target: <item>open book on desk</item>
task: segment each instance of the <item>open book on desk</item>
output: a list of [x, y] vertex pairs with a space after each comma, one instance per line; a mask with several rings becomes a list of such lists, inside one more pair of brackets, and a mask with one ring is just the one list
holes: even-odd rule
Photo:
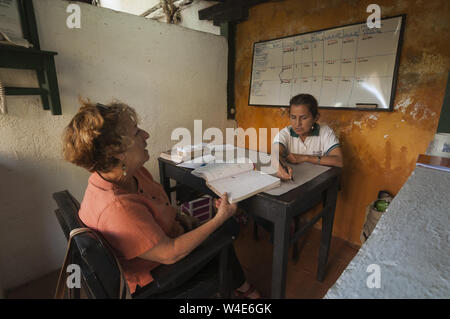
[[264, 173], [254, 170], [254, 163], [211, 163], [192, 171], [192, 174], [205, 179], [208, 187], [219, 196], [222, 196], [226, 191], [230, 203], [235, 203], [241, 201], [261, 192], [271, 189], [280, 185], [280, 179]]

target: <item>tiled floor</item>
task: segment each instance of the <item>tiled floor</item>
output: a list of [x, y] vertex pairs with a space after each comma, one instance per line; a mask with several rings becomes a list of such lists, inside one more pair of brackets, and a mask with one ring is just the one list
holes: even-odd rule
[[[299, 262], [295, 263], [292, 259], [292, 247], [290, 251], [287, 274], [286, 291], [286, 298], [298, 299], [303, 298], [311, 299], [322, 298], [337, 279], [357, 252], [356, 248], [343, 240], [336, 238], [332, 239], [326, 276], [323, 282], [316, 281], [317, 265], [321, 230], [313, 229], [300, 242]], [[259, 241], [254, 241], [253, 236], [253, 224], [250, 219], [247, 224], [241, 227], [241, 232], [235, 243], [237, 254], [249, 281], [255, 285], [264, 296], [270, 296], [272, 253], [272, 245], [270, 241], [270, 235], [259, 226]], [[59, 271], [54, 271], [46, 276], [6, 293], [6, 298], [53, 298]]]
[[[338, 238], [332, 238], [327, 267], [326, 274], [324, 281], [320, 282], [316, 280], [319, 249], [321, 231], [316, 229], [312, 229], [299, 241], [299, 259], [295, 263], [292, 258], [292, 247], [289, 251], [289, 255], [286, 285], [286, 298], [297, 299], [302, 298], [313, 299], [322, 298], [330, 287], [334, 284], [348, 264], [357, 253], [358, 248], [343, 240]], [[259, 241], [253, 240], [253, 223], [250, 219], [246, 226], [241, 227], [241, 231], [235, 245], [237, 254], [247, 276], [247, 279], [257, 287], [264, 296], [270, 297], [272, 260], [272, 244], [270, 240], [270, 234], [261, 227], [258, 227]]]

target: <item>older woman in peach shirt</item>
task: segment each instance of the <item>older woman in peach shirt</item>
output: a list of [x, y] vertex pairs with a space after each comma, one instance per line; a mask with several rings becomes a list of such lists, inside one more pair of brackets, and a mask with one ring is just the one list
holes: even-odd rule
[[[212, 219], [198, 227], [194, 228], [196, 222], [192, 217], [179, 214], [171, 204], [161, 185], [153, 180], [152, 176], [142, 165], [150, 159], [147, 147], [148, 133], [137, 126], [137, 115], [134, 109], [123, 103], [113, 103], [107, 106], [85, 102], [66, 128], [64, 139], [64, 155], [67, 160], [92, 172], [78, 215], [85, 225], [101, 233], [112, 247], [121, 264], [131, 293], [146, 286], [152, 281], [151, 270], [161, 264], [172, 264], [185, 257], [236, 212], [236, 205], [230, 205], [225, 194], [219, 203], [217, 213]], [[259, 294], [246, 280], [233, 250], [230, 261], [234, 274], [234, 286], [238, 295], [250, 298], [258, 298]]]

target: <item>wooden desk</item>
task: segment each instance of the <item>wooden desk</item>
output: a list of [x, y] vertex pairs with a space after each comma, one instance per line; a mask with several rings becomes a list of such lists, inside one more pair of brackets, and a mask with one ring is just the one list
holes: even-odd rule
[[[282, 195], [277, 196], [261, 193], [239, 202], [239, 206], [251, 215], [259, 217], [274, 223], [274, 240], [272, 274], [271, 298], [284, 298], [285, 294], [288, 253], [289, 246], [296, 241], [321, 218], [323, 218], [317, 277], [318, 281], [323, 281], [325, 273], [331, 239], [338, 188], [341, 169], [333, 167], [310, 181]], [[204, 180], [191, 174], [191, 169], [177, 167], [174, 162], [159, 158], [160, 181], [168, 195], [177, 189], [170, 187], [170, 179], [211, 196], [218, 197], [206, 185]], [[323, 208], [313, 219], [300, 229], [290, 239], [290, 225], [295, 217], [304, 214], [320, 202], [324, 203]]]

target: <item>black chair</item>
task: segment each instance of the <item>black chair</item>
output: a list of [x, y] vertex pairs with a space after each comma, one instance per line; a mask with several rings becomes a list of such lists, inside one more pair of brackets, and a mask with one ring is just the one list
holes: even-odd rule
[[[207, 298], [219, 295], [223, 298], [229, 298], [231, 293], [230, 286], [232, 275], [227, 262], [228, 252], [239, 232], [239, 226], [234, 219], [230, 219], [187, 256], [175, 264], [169, 265], [161, 265], [152, 270], [153, 282], [137, 291], [132, 295], [132, 299], [153, 298], [176, 299], [180, 298], [184, 299]], [[69, 263], [80, 265], [84, 288], [88, 298], [118, 298], [122, 277], [114, 256], [106, 241], [100, 236], [95, 236], [91, 231], [76, 235], [72, 240], [72, 245]], [[54, 211], [67, 240], [71, 230], [85, 226], [78, 217], [79, 202], [66, 190], [52, 194], [59, 208]], [[171, 283], [186, 276], [190, 277], [180, 287], [168, 290]], [[80, 289], [69, 289], [69, 298], [80, 298]], [[199, 272], [199, 269], [205, 270], [205, 267], [209, 267], [211, 271], [206, 273], [211, 274], [205, 278], [205, 272]]]

